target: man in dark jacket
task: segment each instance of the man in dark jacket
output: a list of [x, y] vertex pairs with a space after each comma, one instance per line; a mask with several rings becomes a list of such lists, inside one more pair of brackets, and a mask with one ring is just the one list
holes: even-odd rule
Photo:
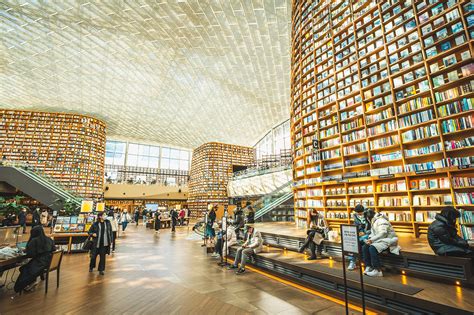
[[172, 209], [170, 213], [171, 218], [172, 222], [172, 230], [170, 231], [175, 232], [175, 228], [177, 224], [178, 220], [178, 212], [174, 209]]
[[250, 205], [248, 208], [248, 213], [246, 219], [246, 223], [251, 224], [255, 223], [255, 218], [254, 220], [255, 214], [255, 213], [252, 207]]
[[26, 233], [26, 208], [23, 208], [20, 212], [18, 216], [19, 222], [19, 224], [23, 229], [22, 235]]
[[441, 213], [437, 214], [434, 220], [430, 225], [428, 229], [428, 240], [431, 247], [436, 254], [442, 256], [474, 257], [474, 252], [469, 247], [467, 241], [462, 238], [457, 234], [456, 219], [460, 217], [460, 212], [451, 206], [449, 206], [442, 209]]
[[240, 232], [241, 232], [243, 227], [244, 227], [245, 222], [244, 221], [244, 217], [243, 210], [238, 206], [235, 212], [234, 213], [233, 225], [235, 229], [236, 234], [238, 239], [241, 239], [242, 237]]
[[112, 227], [109, 220], [105, 220], [105, 216], [103, 212], [100, 212], [98, 215], [97, 220], [90, 228], [88, 232], [89, 236], [91, 236], [93, 241], [93, 245], [91, 250], [89, 272], [92, 272], [96, 265], [96, 259], [99, 254], [100, 259], [98, 267], [99, 273], [100, 275], [104, 275], [106, 260], [106, 255], [110, 255], [110, 246], [113, 241]]

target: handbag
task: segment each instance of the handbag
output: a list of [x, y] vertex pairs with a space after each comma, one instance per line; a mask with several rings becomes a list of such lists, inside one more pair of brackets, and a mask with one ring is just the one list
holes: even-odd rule
[[93, 247], [93, 241], [91, 236], [90, 235], [84, 243], [82, 247], [82, 250], [86, 251], [90, 251]]

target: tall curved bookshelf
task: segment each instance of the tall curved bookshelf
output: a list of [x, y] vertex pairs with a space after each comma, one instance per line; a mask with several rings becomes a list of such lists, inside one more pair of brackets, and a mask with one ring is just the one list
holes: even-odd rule
[[[474, 89], [473, 63], [474, 7], [469, 1], [295, 1], [293, 2], [292, 29], [291, 94], [291, 130], [294, 165], [295, 221], [300, 228], [308, 225], [307, 211], [312, 208], [323, 211], [331, 227], [336, 228], [343, 223], [351, 223], [351, 210], [359, 203], [387, 214], [397, 231], [419, 236], [425, 233], [436, 212], [449, 203], [456, 206], [472, 217], [474, 206], [474, 113], [473, 109]], [[472, 238], [472, 223], [467, 219], [463, 227], [467, 232], [466, 238]]]

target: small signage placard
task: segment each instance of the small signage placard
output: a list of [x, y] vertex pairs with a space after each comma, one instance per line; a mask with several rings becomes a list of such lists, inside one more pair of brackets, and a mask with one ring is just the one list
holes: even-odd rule
[[341, 225], [341, 231], [342, 249], [343, 251], [348, 253], [359, 254], [359, 250], [358, 235], [357, 226], [353, 225]]

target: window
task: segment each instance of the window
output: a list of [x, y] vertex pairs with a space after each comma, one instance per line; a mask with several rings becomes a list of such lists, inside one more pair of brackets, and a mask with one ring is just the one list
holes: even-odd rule
[[255, 146], [257, 153], [257, 159], [261, 159], [263, 156], [275, 154], [279, 155], [282, 151], [291, 149], [290, 130], [290, 124], [289, 120], [275, 127], [261, 139]]
[[163, 169], [181, 170], [185, 171], [189, 170], [190, 158], [190, 152], [186, 150], [182, 150], [170, 148], [162, 148], [162, 154], [160, 162], [160, 167]]
[[105, 164], [112, 165], [123, 166], [125, 163], [125, 159], [126, 143], [122, 142], [114, 141], [107, 141], [106, 144], [106, 151]]
[[160, 147], [147, 145], [138, 144], [130, 143], [128, 147], [127, 162], [127, 166], [141, 167], [150, 168], [159, 168], [159, 159]]

